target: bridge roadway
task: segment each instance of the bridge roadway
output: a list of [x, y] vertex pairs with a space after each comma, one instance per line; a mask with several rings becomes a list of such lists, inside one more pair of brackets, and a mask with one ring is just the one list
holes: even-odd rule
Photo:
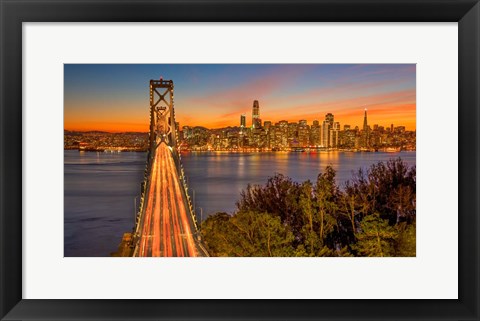
[[172, 154], [171, 148], [163, 142], [156, 148], [151, 170], [149, 184], [146, 193], [146, 203], [144, 208], [143, 219], [140, 223], [139, 240], [135, 251], [134, 256], [147, 257], [156, 257], [163, 256], [172, 257], [195, 256], [202, 256], [202, 251], [197, 243], [193, 234], [194, 229], [192, 219], [184, 195]]

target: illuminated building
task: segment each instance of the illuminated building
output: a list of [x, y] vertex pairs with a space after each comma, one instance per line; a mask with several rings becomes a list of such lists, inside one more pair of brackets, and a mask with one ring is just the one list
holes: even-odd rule
[[252, 128], [259, 128], [261, 127], [261, 123], [259, 111], [259, 104], [258, 100], [254, 100], [253, 104], [252, 115]]
[[309, 144], [310, 139], [309, 134], [309, 127], [306, 120], [300, 120], [299, 123], [297, 131], [298, 137], [298, 142], [299, 146], [303, 147], [307, 147]]
[[265, 121], [263, 126], [266, 131], [268, 132], [268, 131], [271, 127], [272, 126], [272, 122], [270, 121]]
[[326, 147], [324, 148], [332, 147], [330, 144], [331, 141], [330, 136], [330, 129], [332, 129], [334, 121], [334, 117], [333, 114], [329, 113], [325, 115], [325, 120], [323, 121], [321, 133], [321, 146]]
[[310, 132], [310, 140], [311, 144], [315, 146], [319, 146], [320, 144], [321, 131], [321, 127], [318, 120], [314, 120]]
[[329, 147], [335, 148], [338, 147], [339, 138], [340, 124], [339, 122], [334, 122], [329, 132]]
[[365, 107], [364, 114], [364, 119], [363, 126], [363, 130], [366, 132], [368, 128], [367, 119], [367, 110]]
[[364, 112], [364, 120], [363, 125], [362, 142], [362, 146], [365, 147], [369, 147], [369, 127], [367, 121], [367, 110], [365, 107]]
[[240, 117], [240, 126], [242, 129], [246, 127], [246, 115], [244, 114], [243, 113]]

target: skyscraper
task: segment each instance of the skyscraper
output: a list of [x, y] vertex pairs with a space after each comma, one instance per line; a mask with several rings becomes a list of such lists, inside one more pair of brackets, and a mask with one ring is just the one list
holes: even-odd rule
[[258, 100], [254, 100], [253, 104], [252, 115], [252, 128], [259, 128], [261, 127], [259, 111], [259, 104]]
[[339, 138], [340, 124], [339, 122], [333, 122], [335, 123], [331, 126], [329, 134], [329, 147], [333, 147], [334, 148], [338, 147]]
[[309, 127], [307, 124], [307, 120], [300, 120], [299, 123], [297, 131], [298, 135], [298, 140], [299, 146], [304, 147], [308, 146], [309, 144], [310, 139], [309, 134]]
[[330, 126], [333, 126], [334, 121], [334, 117], [333, 114], [329, 113], [327, 113], [325, 117], [325, 121], [327, 121]]
[[311, 144], [317, 146], [317, 147], [320, 146], [321, 142], [320, 137], [321, 139], [321, 126], [318, 120], [314, 120], [313, 123], [313, 125], [311, 127], [311, 136], [310, 141], [311, 139]]
[[367, 118], [367, 110], [365, 107], [364, 112], [364, 118], [363, 129], [366, 133], [368, 129]]
[[246, 115], [244, 114], [242, 114], [240, 118], [240, 126], [241, 128], [245, 128], [246, 126]]
[[364, 116], [363, 131], [363, 135], [362, 139], [363, 141], [362, 143], [363, 147], [369, 147], [369, 130], [367, 120], [367, 108], [365, 108], [364, 111]]
[[325, 116], [325, 120], [323, 121], [321, 133], [321, 143], [322, 147], [327, 147], [325, 148], [331, 147], [330, 130], [333, 126], [334, 122], [334, 118], [333, 114], [329, 113], [328, 112]]

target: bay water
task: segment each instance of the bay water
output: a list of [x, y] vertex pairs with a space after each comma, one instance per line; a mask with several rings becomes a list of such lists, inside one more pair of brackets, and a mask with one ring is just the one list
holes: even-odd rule
[[[98, 152], [82, 152], [75, 150], [64, 150], [64, 257], [84, 257], [107, 256], [118, 249], [123, 233], [132, 231], [134, 222], [135, 210], [140, 194], [140, 188], [144, 173], [147, 154], [136, 152], [108, 153]], [[217, 212], [234, 213], [236, 209], [235, 202], [240, 198], [240, 192], [250, 184], [265, 184], [268, 178], [280, 173], [298, 182], [308, 180], [315, 181], [319, 173], [324, 171], [326, 166], [331, 165], [337, 172], [337, 183], [341, 187], [360, 168], [366, 168], [376, 163], [399, 157], [411, 166], [416, 164], [416, 152], [383, 153], [379, 152], [348, 152], [333, 151], [316, 153], [296, 152], [229, 153], [225, 152], [182, 152], [181, 157], [191, 196], [199, 220]]]

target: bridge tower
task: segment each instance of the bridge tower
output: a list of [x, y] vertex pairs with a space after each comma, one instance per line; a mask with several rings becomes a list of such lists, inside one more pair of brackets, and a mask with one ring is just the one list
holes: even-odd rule
[[174, 89], [173, 80], [150, 80], [150, 125], [149, 150], [144, 179], [141, 186], [141, 197], [132, 233], [126, 233], [116, 255], [127, 256], [208, 256], [208, 253], [203, 245], [199, 231], [195, 211], [191, 202], [178, 148], [174, 108]]
[[150, 154], [152, 155], [155, 148], [161, 141], [165, 141], [170, 146], [174, 148], [177, 142], [174, 113], [174, 86], [172, 80], [163, 80], [161, 77], [160, 80], [150, 80]]

